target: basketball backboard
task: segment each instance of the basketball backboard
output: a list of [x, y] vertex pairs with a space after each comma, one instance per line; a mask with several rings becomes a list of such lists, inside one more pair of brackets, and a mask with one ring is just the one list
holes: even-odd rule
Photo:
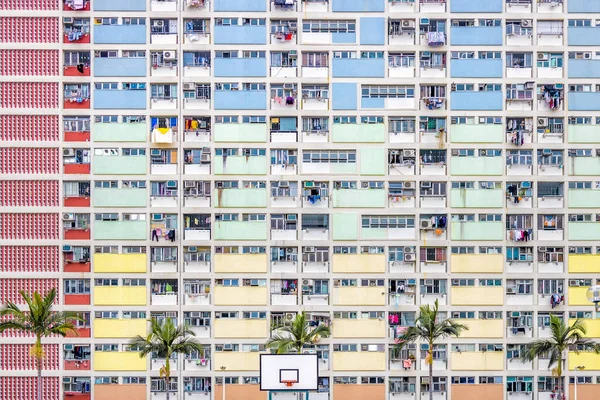
[[260, 354], [260, 391], [309, 391], [318, 389], [318, 359], [316, 354]]

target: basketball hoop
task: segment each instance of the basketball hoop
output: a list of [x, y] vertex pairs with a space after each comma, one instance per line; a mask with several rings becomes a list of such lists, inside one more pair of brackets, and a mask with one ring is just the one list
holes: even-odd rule
[[295, 380], [282, 380], [281, 383], [282, 383], [287, 387], [291, 387], [296, 383], [298, 382]]

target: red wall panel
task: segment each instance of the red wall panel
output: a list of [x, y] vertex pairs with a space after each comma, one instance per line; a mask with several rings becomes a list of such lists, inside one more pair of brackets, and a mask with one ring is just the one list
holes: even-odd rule
[[0, 181], [0, 207], [55, 207], [59, 206], [59, 182], [55, 180], [41, 181], [43, 180], [9, 180], [7, 181]]
[[51, 272], [59, 272], [59, 246], [0, 246], [0, 272], [36, 272], [40, 273]]
[[59, 167], [59, 148], [36, 148], [0, 147], [0, 174], [58, 174], [60, 170]]
[[59, 239], [59, 214], [55, 213], [6, 213], [0, 215], [0, 239], [16, 240], [33, 239], [40, 239], [55, 240]]
[[59, 19], [55, 17], [0, 17], [0, 43], [58, 43], [59, 39]]
[[0, 108], [26, 108], [24, 109], [34, 108], [39, 109], [58, 108], [59, 99], [58, 82], [0, 82]]
[[59, 0], [2, 0], [0, 3], [0, 10], [58, 10]]
[[28, 278], [21, 279], [13, 278], [8, 278], [6, 279], [0, 279], [0, 302], [4, 304], [7, 300], [17, 304], [23, 304], [24, 300], [19, 292], [24, 291], [27, 293], [39, 292], [43, 296], [47, 294], [52, 288], [56, 288], [57, 292], [56, 303], [60, 297], [58, 285], [60, 280], [56, 279], [44, 278], [40, 279]]
[[0, 141], [59, 141], [59, 119], [58, 115], [0, 115]]
[[0, 50], [0, 76], [59, 76], [59, 50], [14, 50]]
[[[0, 399], [11, 400], [31, 400], [37, 398], [36, 385], [36, 377], [12, 377], [0, 376]], [[59, 377], [42, 377], [42, 398], [45, 400], [59, 400]]]
[[[0, 344], [0, 370], [36, 370], [36, 363], [33, 357], [30, 356], [30, 352], [31, 344]], [[42, 344], [46, 356], [42, 362], [42, 370], [55, 370], [59, 369], [59, 359], [58, 355], [59, 349], [59, 344]]]

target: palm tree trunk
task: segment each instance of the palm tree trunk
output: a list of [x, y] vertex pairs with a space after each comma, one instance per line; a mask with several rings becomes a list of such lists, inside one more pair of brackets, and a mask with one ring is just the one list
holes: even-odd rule
[[429, 363], [428, 367], [429, 379], [429, 400], [433, 400], [433, 353], [432, 349], [434, 344], [430, 344]]
[[37, 335], [34, 348], [37, 370], [37, 400], [42, 400], [42, 362], [43, 356], [41, 342], [41, 337]]
[[165, 381], [166, 391], [166, 395], [165, 400], [169, 400], [170, 378], [170, 354], [167, 354], [167, 356], [165, 364]]

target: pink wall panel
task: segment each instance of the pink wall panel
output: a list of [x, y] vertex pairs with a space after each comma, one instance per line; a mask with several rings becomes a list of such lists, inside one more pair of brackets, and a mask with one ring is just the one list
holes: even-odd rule
[[17, 240], [38, 239], [55, 240], [59, 239], [59, 214], [55, 213], [6, 213], [0, 215], [0, 239]]
[[59, 76], [59, 50], [12, 50], [0, 50], [0, 76]]
[[59, 204], [59, 184], [57, 180], [9, 180], [7, 181], [0, 181], [0, 207], [57, 207]]
[[0, 141], [59, 141], [59, 119], [58, 115], [0, 115]]
[[0, 82], [0, 108], [41, 108], [45, 109], [50, 108], [58, 108], [58, 99], [59, 95], [57, 82]]
[[58, 304], [59, 293], [58, 295], [59, 290], [58, 286], [60, 281], [56, 279], [45, 278], [39, 279], [30, 278], [24, 279], [8, 278], [6, 279], [0, 279], [0, 302], [4, 303], [8, 300], [17, 304], [23, 304], [24, 302], [19, 292], [22, 290], [28, 293], [38, 292], [43, 296], [49, 292], [53, 288], [57, 288], [57, 294], [56, 301]]
[[59, 19], [55, 17], [0, 17], [0, 43], [58, 43], [59, 39]]
[[36, 148], [0, 147], [0, 174], [55, 174], [59, 173], [59, 148]]
[[0, 10], [58, 10], [59, 0], [0, 0]]
[[[36, 377], [6, 377], [0, 376], [0, 399], [7, 400], [31, 400], [37, 398], [36, 389]], [[45, 400], [59, 400], [59, 377], [44, 377], [42, 385], [42, 398]]]
[[[36, 362], [30, 355], [31, 344], [0, 344], [0, 370], [36, 370]], [[43, 344], [43, 346], [45, 357], [42, 363], [42, 370], [55, 370], [59, 369], [59, 359], [58, 354], [59, 348], [59, 344]]]
[[0, 272], [35, 272], [40, 273], [55, 272], [59, 272], [59, 246], [0, 246]]

